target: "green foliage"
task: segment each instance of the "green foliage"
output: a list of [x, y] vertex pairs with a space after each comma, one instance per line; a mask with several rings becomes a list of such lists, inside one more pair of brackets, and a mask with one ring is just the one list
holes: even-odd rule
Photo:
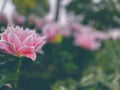
[[0, 74], [0, 88], [6, 84], [9, 83], [13, 85], [17, 77], [18, 79], [19, 75], [14, 72], [8, 72], [6, 71], [2, 74]]
[[113, 1], [115, 0], [101, 0], [101, 2], [99, 3], [94, 3], [93, 0], [74, 0], [70, 3], [71, 4], [67, 6], [68, 11], [72, 11], [77, 15], [82, 15], [83, 17], [83, 21], [80, 23], [87, 24], [92, 24], [95, 28], [104, 30], [115, 27], [119, 27], [120, 25], [119, 19], [120, 15], [120, 13], [118, 7], [120, 5], [120, 1], [119, 0]]
[[[120, 62], [119, 57], [120, 59], [120, 53], [119, 48], [120, 44], [119, 40], [109, 40], [107, 41], [106, 41], [103, 48], [98, 52], [97, 52], [95, 56], [96, 56], [94, 61], [90, 66], [89, 64], [89, 68], [88, 68], [84, 71], [83, 78], [81, 80], [80, 85], [83, 87], [87, 87], [87, 88], [91, 87], [93, 89], [91, 90], [96, 90], [96, 88], [99, 88], [101, 90], [119, 90], [120, 88], [119, 83], [120, 85]], [[90, 90], [88, 89], [83, 89], [86, 90]]]
[[13, 86], [14, 88], [14, 85], [16, 81], [21, 74], [22, 73], [16, 73], [16, 69], [18, 64], [17, 63], [19, 62], [19, 58], [11, 55], [3, 54], [5, 53], [0, 53], [0, 88], [1, 88], [7, 84], [8, 83], [10, 83], [12, 88]]
[[[47, 13], [49, 9], [48, 4], [46, 0], [20, 0], [22, 1], [18, 0], [13, 0], [17, 8], [17, 11], [21, 13], [21, 14], [28, 15], [32, 12], [33, 13], [35, 13], [42, 16], [46, 14], [46, 11]], [[23, 3], [20, 3], [21, 2]]]
[[58, 81], [52, 86], [52, 90], [77, 90], [77, 85], [76, 81], [71, 78], [67, 78], [66, 80], [62, 80]]
[[[101, 49], [95, 52], [94, 55], [95, 56], [94, 61], [93, 61], [90, 63], [89, 64], [85, 69], [83, 69], [82, 77], [80, 78], [79, 76], [80, 81], [73, 79], [73, 83], [67, 82], [69, 81], [66, 81], [70, 79], [59, 80], [53, 84], [52, 89], [53, 90], [80, 90], [78, 89], [83, 90], [120, 90], [120, 85], [119, 87], [120, 81], [120, 63], [119, 59], [120, 57], [120, 53], [119, 48], [120, 44], [119, 40], [109, 40], [105, 42], [104, 43]], [[72, 89], [70, 88], [73, 87]]]

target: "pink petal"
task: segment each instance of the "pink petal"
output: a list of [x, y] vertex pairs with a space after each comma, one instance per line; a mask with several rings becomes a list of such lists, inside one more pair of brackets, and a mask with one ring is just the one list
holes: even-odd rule
[[21, 28], [17, 26], [16, 25], [15, 30], [14, 28], [12, 32], [17, 36], [18, 36], [19, 40], [20, 39], [23, 32], [24, 32], [23, 28]]
[[0, 47], [0, 52], [2, 52], [8, 54], [9, 54], [7, 51], [1, 48]]
[[34, 47], [24, 46], [23, 47], [19, 49], [18, 54], [31, 58], [33, 60], [37, 59], [36, 58], [35, 50]]
[[7, 50], [5, 48], [1, 47], [1, 43], [0, 46], [0, 52], [5, 52], [3, 53], [9, 54]]
[[17, 36], [13, 33], [9, 33], [8, 36], [8, 42], [12, 43], [15, 47], [16, 49], [16, 50], [20, 48], [20, 44], [21, 44], [19, 39], [18, 36]]
[[4, 33], [1, 35], [1, 39], [7, 41], [8, 41], [8, 37], [6, 33]]
[[46, 42], [45, 41], [41, 41], [40, 44], [39, 42], [35, 48], [36, 50], [41, 49]]
[[33, 35], [31, 35], [27, 37], [22, 43], [22, 45], [26, 45], [31, 46], [33, 45]]
[[45, 39], [47, 38], [45, 37], [41, 37], [37, 38], [37, 37], [33, 39], [33, 40], [34, 43], [32, 44], [36, 47], [35, 48], [41, 47], [46, 43]]
[[25, 29], [25, 30], [22, 35], [21, 38], [21, 39], [23, 42], [26, 38], [27, 37], [31, 35], [35, 34], [35, 31], [29, 30], [30, 29]]
[[5, 53], [9, 54], [16, 55], [16, 53], [15, 49], [13, 45], [4, 41], [0, 41], [0, 50], [4, 52]]
[[17, 51], [22, 53], [24, 54], [29, 53], [30, 53], [35, 51], [34, 47], [26, 46], [26, 45], [22, 47]]
[[25, 54], [25, 56], [33, 60], [34, 62], [36, 58], [36, 53], [28, 53], [30, 54]]
[[23, 55], [31, 53], [34, 53], [35, 52], [35, 48], [34, 47], [30, 47], [25, 45], [26, 46], [21, 47], [18, 51], [18, 54], [22, 54]]

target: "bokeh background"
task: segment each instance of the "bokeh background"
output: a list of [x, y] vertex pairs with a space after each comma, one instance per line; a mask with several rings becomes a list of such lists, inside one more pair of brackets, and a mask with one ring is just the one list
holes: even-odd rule
[[[6, 27], [10, 25], [14, 25], [14, 26], [18, 25], [25, 28], [35, 29], [37, 33], [42, 34], [46, 29], [46, 25], [48, 30], [55, 32], [54, 29], [59, 30], [63, 33], [58, 32], [46, 44], [42, 49], [44, 53], [43, 55], [37, 55], [37, 59], [34, 62], [28, 58], [24, 58], [21, 68], [21, 75], [19, 79], [18, 90], [120, 90], [120, 46], [120, 4], [120, 0], [0, 0], [0, 32], [2, 33]], [[2, 53], [0, 53], [0, 84], [1, 90], [13, 90], [7, 87], [3, 85], [12, 81], [16, 76], [14, 72], [16, 65], [18, 62], [18, 58], [13, 56]], [[80, 40], [86, 41], [85, 44], [86, 46], [82, 45], [78, 40], [77, 46], [75, 42], [77, 36], [82, 36], [83, 33], [86, 37]], [[99, 49], [94, 48], [94, 44], [95, 45], [99, 43]], [[94, 42], [93, 49], [88, 46], [92, 44], [90, 43]], [[96, 41], [90, 41], [93, 35]], [[99, 34], [97, 33], [102, 33], [100, 37], [105, 39], [98, 38]], [[81, 30], [83, 31], [81, 34]]]

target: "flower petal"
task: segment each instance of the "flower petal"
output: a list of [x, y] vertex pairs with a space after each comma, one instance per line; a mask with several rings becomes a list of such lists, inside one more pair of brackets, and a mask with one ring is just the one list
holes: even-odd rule
[[31, 58], [33, 60], [37, 59], [36, 58], [35, 49], [34, 47], [24, 46], [23, 47], [19, 49], [18, 54], [20, 56], [25, 56]]
[[12, 44], [15, 46], [16, 50], [20, 48], [20, 45], [21, 43], [18, 37], [18, 36], [13, 33], [9, 33], [8, 36], [8, 42], [12, 43]]
[[9, 43], [4, 41], [0, 41], [0, 50], [4, 52], [5, 53], [9, 54], [16, 55], [16, 51], [14, 46], [13, 45]]
[[26, 45], [31, 46], [33, 45], [33, 35], [31, 35], [27, 37], [22, 43], [22, 45]]
[[[7, 50], [5, 49], [7, 48], [3, 48], [3, 46], [0, 42], [0, 52], [5, 52], [3, 53], [9, 54]], [[2, 47], [1, 48], [1, 46], [2, 46]]]
[[30, 37], [28, 36], [35, 34], [35, 31], [27, 29], [26, 28], [21, 37], [21, 41], [23, 41], [27, 38], [25, 37]]
[[1, 35], [1, 39], [7, 41], [8, 41], [8, 37], [6, 33], [4, 33]]
[[46, 42], [46, 40], [45, 42], [46, 36], [42, 37], [37, 37], [39, 38], [35, 37], [37, 38], [33, 38], [33, 45], [35, 46], [35, 50], [36, 49], [43, 46]]
[[26, 56], [27, 57], [33, 60], [34, 62], [36, 58], [36, 53], [28, 53], [30, 54], [25, 54]]
[[26, 46], [26, 45], [22, 47], [18, 50], [19, 53], [24, 54], [30, 53], [35, 51], [34, 47]]

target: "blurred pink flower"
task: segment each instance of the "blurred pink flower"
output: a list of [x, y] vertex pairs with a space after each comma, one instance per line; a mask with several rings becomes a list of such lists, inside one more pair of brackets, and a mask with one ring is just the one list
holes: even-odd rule
[[33, 24], [36, 28], [41, 29], [42, 28], [44, 24], [44, 20], [41, 18], [33, 14], [31, 14], [28, 19], [30, 24]]
[[94, 30], [92, 33], [92, 34], [96, 39], [101, 41], [102, 40], [108, 40], [109, 38], [109, 37], [108, 33], [100, 31]]
[[80, 46], [86, 49], [91, 50], [95, 50], [99, 49], [99, 48], [101, 45], [101, 41], [106, 40], [109, 38], [108, 34], [104, 32], [96, 30], [93, 28], [89, 26], [85, 26], [77, 23], [73, 23], [73, 25], [72, 23], [70, 27], [73, 31], [73, 35], [75, 38], [75, 42], [74, 40], [75, 44], [75, 45]]
[[74, 23], [70, 25], [70, 27], [73, 31], [74, 33], [72, 34], [80, 34], [78, 35], [82, 34], [86, 34], [94, 36], [96, 38], [100, 39], [101, 40], [105, 40], [109, 38], [109, 35], [107, 33], [100, 31], [96, 30], [93, 28], [89, 26], [85, 26], [78, 23]]
[[83, 48], [90, 50], [95, 50], [99, 49], [100, 46], [100, 42], [96, 41], [96, 38], [93, 36], [85, 34], [81, 35], [76, 35], [75, 38], [75, 45], [77, 46], [81, 46]]
[[67, 26], [65, 27], [61, 27], [60, 30], [61, 35], [68, 38], [72, 36], [73, 33], [72, 33], [71, 29]]
[[23, 16], [17, 13], [16, 12], [13, 16], [13, 20], [15, 24], [20, 25], [24, 23], [26, 18], [24, 17], [26, 16]]
[[81, 27], [79, 23], [72, 23], [70, 26], [71, 29], [77, 31], [78, 31], [82, 28]]
[[74, 23], [70, 25], [70, 29], [73, 31], [73, 34], [80, 33], [78, 34], [82, 33], [80, 34], [85, 33], [86, 33], [90, 34], [94, 29], [92, 27], [79, 24], [80, 23]]
[[15, 28], [13, 27], [9, 27], [1, 34], [0, 47], [0, 51], [4, 52], [5, 53], [21, 57], [25, 56], [33, 60], [33, 62], [36, 58], [36, 52], [40, 52], [39, 51], [41, 48], [45, 43], [45, 36], [42, 37], [40, 36], [36, 33], [35, 32], [35, 31], [27, 29], [23, 30], [24, 29], [17, 26]]
[[50, 23], [44, 26], [42, 32], [43, 30], [43, 34], [47, 36], [49, 41], [52, 43], [54, 43], [58, 34], [60, 34], [59, 30], [59, 26], [55, 23]]

